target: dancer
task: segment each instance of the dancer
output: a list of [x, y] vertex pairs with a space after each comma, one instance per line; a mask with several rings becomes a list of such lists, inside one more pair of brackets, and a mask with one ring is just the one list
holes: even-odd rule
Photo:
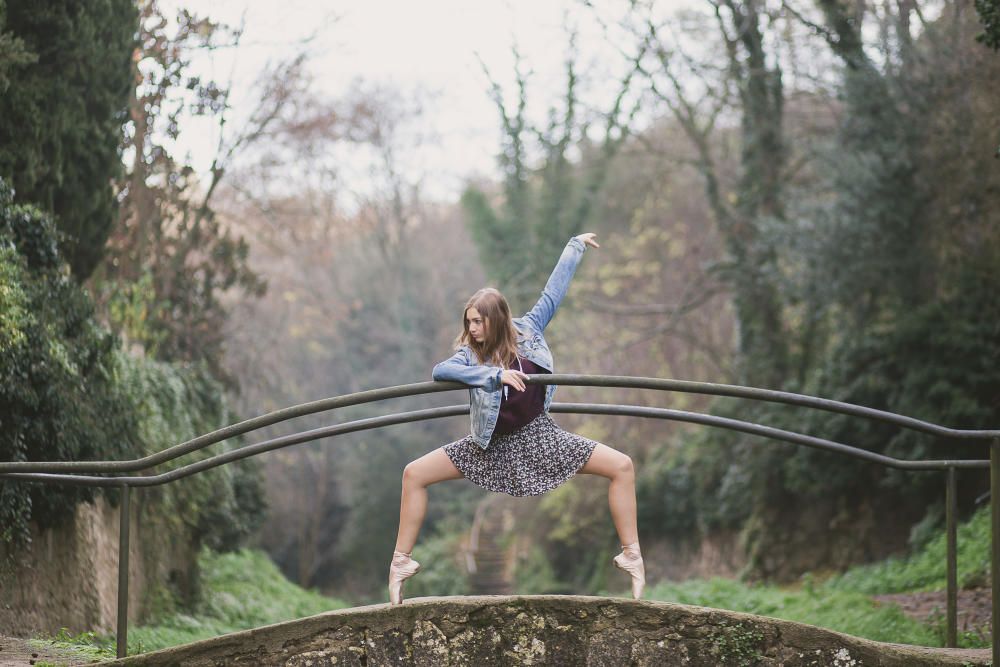
[[528, 383], [530, 374], [554, 373], [553, 359], [543, 333], [567, 291], [575, 270], [588, 246], [599, 248], [592, 232], [570, 238], [534, 307], [522, 317], [512, 318], [506, 298], [494, 288], [481, 288], [465, 303], [462, 332], [456, 337], [454, 355], [433, 367], [432, 379], [460, 382], [470, 386], [471, 434], [434, 450], [408, 464], [403, 471], [399, 529], [389, 573], [390, 604], [401, 604], [403, 582], [420, 570], [420, 564], [410, 557], [425, 515], [428, 486], [441, 481], [463, 477], [488, 490], [516, 496], [538, 495], [555, 488], [577, 473], [602, 475], [610, 480], [608, 496], [612, 517], [623, 549], [613, 560], [615, 566], [631, 575], [632, 598], [640, 599], [645, 582], [644, 567], [638, 543], [634, 469], [631, 457], [604, 444], [561, 429], [548, 413], [556, 385]]

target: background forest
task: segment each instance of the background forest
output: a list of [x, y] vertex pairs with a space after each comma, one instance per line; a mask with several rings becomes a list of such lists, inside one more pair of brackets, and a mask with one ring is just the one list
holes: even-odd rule
[[[461, 327], [461, 305], [479, 285], [497, 285], [520, 313], [530, 307], [570, 235], [595, 231], [602, 249], [587, 253], [548, 336], [561, 372], [664, 377], [784, 390], [855, 403], [957, 428], [998, 428], [1000, 419], [1000, 20], [995, 1], [693, 0], [687, 4], [578, 2], [567, 13], [560, 87], [534, 86], [532, 64], [517, 56], [513, 73], [483, 66], [481, 94], [493, 102], [497, 167], [492, 177], [469, 174], [456, 197], [428, 194], [435, 174], [419, 167], [433, 105], [418, 92], [363, 79], [339, 97], [323, 92], [305, 39], [262, 68], [248, 90], [202, 66], [207, 53], [239, 50], [247, 26], [219, 23], [193, 1], [177, 11], [154, 0], [0, 2], [0, 461], [134, 458], [236, 421], [308, 400], [428, 379]], [[902, 472], [740, 433], [638, 418], [560, 415], [559, 424], [628, 453], [636, 463], [640, 533], [650, 581], [717, 575], [781, 582], [814, 570], [840, 570], [921, 546], [942, 529], [944, 481], [939, 474]], [[407, 461], [466, 434], [465, 417], [397, 426], [280, 450], [150, 492], [153, 503], [196, 543], [223, 551], [247, 544], [261, 548], [296, 583], [359, 604], [386, 601], [385, 578], [397, 529], [401, 472]], [[610, 561], [619, 548], [607, 508], [605, 480], [582, 476], [539, 498], [491, 496], [465, 480], [434, 486], [415, 555], [426, 571], [408, 583], [408, 596], [482, 591], [463, 565], [471, 528], [480, 527], [507, 554], [509, 586], [520, 593], [592, 593], [620, 585]], [[806, 433], [902, 458], [982, 457], [973, 446], [830, 413], [696, 395], [563, 387], [559, 400], [651, 405], [705, 412]], [[29, 539], [31, 523], [54, 527], [94, 491], [0, 481], [0, 536], [12, 554]], [[466, 402], [462, 391], [345, 409], [266, 429], [249, 441], [380, 413]], [[183, 155], [184, 134], [208, 125], [217, 139], [208, 171], [198, 171]], [[959, 471], [959, 513], [969, 517], [989, 486], [985, 472]], [[580, 34], [598, 35], [619, 57], [595, 70]]]

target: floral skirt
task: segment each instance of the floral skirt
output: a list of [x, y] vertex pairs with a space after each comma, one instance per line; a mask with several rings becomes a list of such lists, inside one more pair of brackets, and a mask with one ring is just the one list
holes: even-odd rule
[[598, 442], [561, 429], [547, 412], [543, 412], [528, 423], [510, 433], [493, 435], [487, 448], [483, 449], [469, 436], [445, 445], [443, 449], [453, 463], [466, 478], [481, 487], [494, 492], [500, 492], [515, 496], [530, 496], [542, 494], [560, 485], [576, 474], [587, 463]]

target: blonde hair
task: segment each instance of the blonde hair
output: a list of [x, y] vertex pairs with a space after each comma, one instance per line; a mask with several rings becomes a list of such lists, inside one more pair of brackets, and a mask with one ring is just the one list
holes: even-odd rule
[[[491, 363], [508, 369], [517, 361], [516, 331], [512, 322], [510, 307], [505, 297], [495, 288], [487, 287], [479, 290], [470, 297], [462, 312], [463, 331], [454, 340], [454, 348], [458, 349], [464, 345], [468, 345], [476, 355], [480, 364]], [[470, 308], [475, 308], [485, 320], [485, 335], [482, 343], [475, 341], [470, 334], [467, 313]]]

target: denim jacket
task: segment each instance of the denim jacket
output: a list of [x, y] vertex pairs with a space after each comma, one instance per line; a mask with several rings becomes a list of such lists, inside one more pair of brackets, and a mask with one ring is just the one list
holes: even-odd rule
[[[463, 345], [450, 358], [435, 365], [432, 372], [432, 379], [436, 381], [455, 381], [470, 385], [471, 436], [479, 446], [486, 450], [496, 424], [501, 404], [501, 392], [505, 387], [501, 381], [502, 367], [480, 364], [470, 346]], [[517, 333], [517, 353], [552, 373], [554, 369], [552, 354], [544, 338], [543, 333], [567, 291], [571, 280], [587, 246], [579, 238], [573, 237], [568, 242], [546, 284], [538, 301], [524, 316], [511, 319]], [[557, 385], [546, 385], [544, 411], [548, 412]]]

